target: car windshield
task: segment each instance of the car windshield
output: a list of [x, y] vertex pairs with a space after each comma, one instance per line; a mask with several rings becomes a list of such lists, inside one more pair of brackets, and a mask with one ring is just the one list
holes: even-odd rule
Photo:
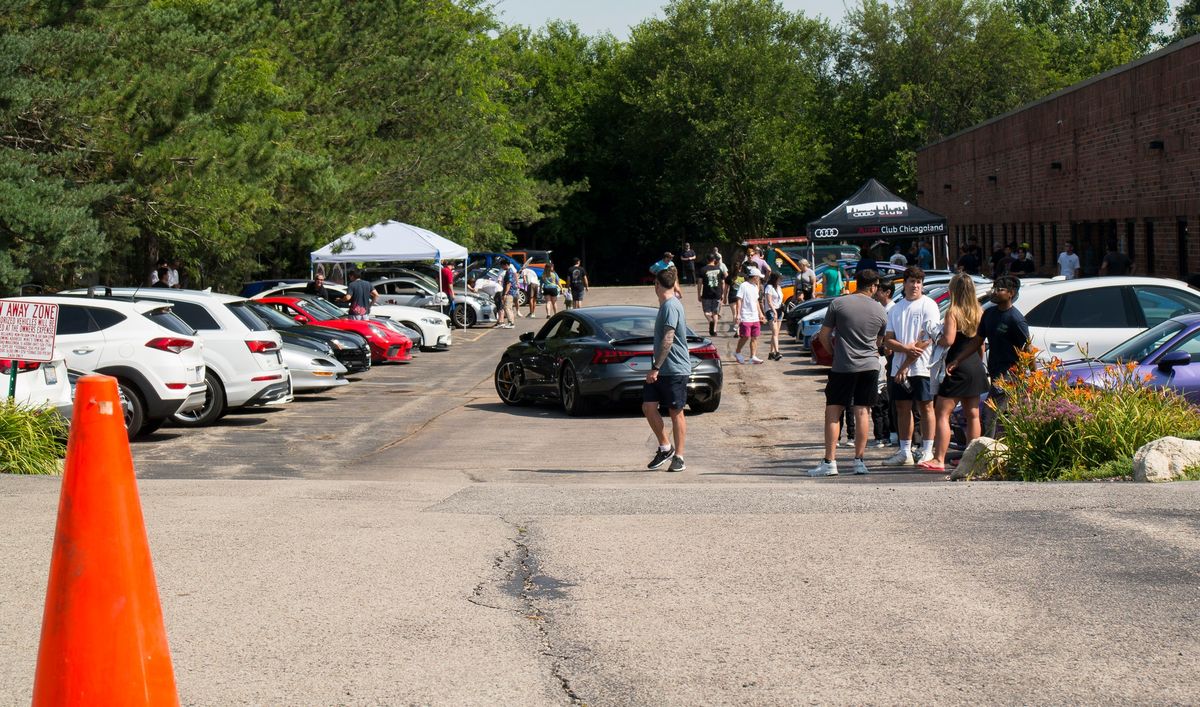
[[327, 301], [319, 298], [303, 300], [305, 305], [305, 309], [314, 315], [318, 313], [326, 315], [322, 317], [315, 317], [321, 320], [325, 320], [343, 317], [345, 313]]
[[1104, 363], [1114, 363], [1132, 362], [1139, 363], [1173, 337], [1186, 326], [1182, 323], [1174, 320], [1168, 320], [1123, 342], [1108, 352], [1100, 356], [1098, 360]]
[[269, 306], [258, 303], [249, 303], [247, 306], [252, 309], [254, 313], [266, 322], [271, 328], [290, 328], [299, 326], [294, 320], [282, 314]]
[[236, 317], [252, 331], [265, 331], [271, 329], [265, 321], [241, 302], [226, 303], [226, 306]]
[[[653, 310], [647, 314], [635, 314], [621, 313], [592, 315], [596, 323], [615, 341], [631, 339], [653, 339], [656, 314]], [[695, 338], [696, 334], [689, 328], [687, 334], [688, 338]]]

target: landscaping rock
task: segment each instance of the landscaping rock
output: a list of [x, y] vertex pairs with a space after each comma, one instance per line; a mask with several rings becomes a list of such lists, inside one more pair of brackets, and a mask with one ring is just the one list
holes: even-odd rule
[[1133, 465], [1135, 481], [1170, 481], [1183, 478], [1185, 469], [1189, 467], [1200, 466], [1200, 441], [1192, 441], [1174, 437], [1165, 437], [1153, 441], [1143, 446], [1135, 453]]
[[962, 456], [959, 465], [951, 471], [950, 480], [961, 480], [969, 478], [990, 478], [997, 475], [997, 469], [1002, 463], [1003, 456], [1007, 451], [1007, 447], [1004, 443], [989, 437], [979, 437], [969, 443]]

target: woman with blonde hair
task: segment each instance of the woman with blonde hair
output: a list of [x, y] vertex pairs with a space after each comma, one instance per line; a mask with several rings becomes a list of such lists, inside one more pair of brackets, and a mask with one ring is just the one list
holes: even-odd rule
[[[981, 350], [980, 355], [971, 356], [953, 369], [939, 384], [935, 404], [935, 446], [933, 458], [917, 465], [922, 470], [940, 472], [945, 470], [945, 459], [950, 440], [950, 417], [956, 406], [961, 403], [965, 425], [966, 439], [968, 443], [980, 435], [980, 397], [989, 387]], [[949, 281], [950, 305], [944, 318], [941, 336], [937, 344], [948, 349], [945, 360], [952, 361], [965, 349], [978, 330], [982, 312], [972, 278], [965, 273], [958, 273]]]

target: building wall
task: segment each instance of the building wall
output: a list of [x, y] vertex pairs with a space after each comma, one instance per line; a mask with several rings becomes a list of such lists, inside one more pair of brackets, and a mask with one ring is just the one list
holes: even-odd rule
[[1030, 242], [1041, 274], [1054, 274], [1054, 261], [1066, 240], [1073, 240], [1088, 275], [1098, 268], [1109, 238], [1115, 237], [1121, 250], [1133, 256], [1136, 273], [1177, 277], [1200, 269], [1200, 35], [1175, 45], [929, 146], [918, 152], [918, 203], [948, 217], [952, 255], [973, 238], [988, 256], [997, 244]]

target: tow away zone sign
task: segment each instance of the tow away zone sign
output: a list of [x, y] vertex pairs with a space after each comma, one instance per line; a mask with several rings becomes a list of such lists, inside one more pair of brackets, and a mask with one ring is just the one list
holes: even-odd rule
[[47, 362], [52, 360], [59, 306], [54, 304], [0, 300], [0, 359], [37, 362]]

